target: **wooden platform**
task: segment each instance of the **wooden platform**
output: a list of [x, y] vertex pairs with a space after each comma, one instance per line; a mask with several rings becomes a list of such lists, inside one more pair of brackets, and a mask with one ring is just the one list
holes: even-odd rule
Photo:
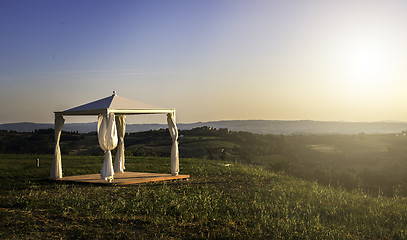
[[102, 184], [108, 184], [123, 185], [143, 183], [150, 182], [163, 181], [183, 179], [189, 179], [190, 175], [183, 175], [173, 176], [170, 174], [151, 173], [139, 172], [126, 172], [122, 173], [115, 173], [113, 181], [110, 183], [100, 178], [100, 174], [81, 175], [77, 176], [70, 176], [57, 179], [59, 181], [67, 181], [87, 183]]

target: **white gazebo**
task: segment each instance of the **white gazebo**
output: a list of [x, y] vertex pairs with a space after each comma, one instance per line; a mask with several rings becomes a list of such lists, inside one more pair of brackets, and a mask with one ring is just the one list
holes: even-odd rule
[[[60, 148], [59, 144], [62, 128], [65, 121], [64, 116], [79, 116], [98, 115], [98, 120], [97, 129], [98, 139], [100, 147], [105, 153], [104, 161], [99, 178], [111, 183], [114, 178], [114, 173], [123, 173], [125, 169], [124, 142], [126, 119], [126, 115], [155, 114], [166, 114], [170, 134], [172, 138], [171, 159], [171, 176], [177, 176], [179, 171], [178, 136], [178, 132], [175, 120], [175, 109], [159, 109], [147, 104], [142, 103], [129, 99], [118, 96], [114, 91], [111, 96], [70, 109], [60, 112], [55, 112], [55, 150], [50, 175], [50, 179], [62, 179], [62, 168]], [[113, 165], [111, 151], [118, 146], [117, 153], [115, 157], [114, 168]]]

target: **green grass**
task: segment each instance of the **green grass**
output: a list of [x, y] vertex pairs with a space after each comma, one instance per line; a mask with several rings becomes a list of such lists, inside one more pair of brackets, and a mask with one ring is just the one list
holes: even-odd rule
[[[65, 184], [47, 180], [51, 163], [52, 156], [10, 155], [0, 155], [0, 170], [2, 174], [0, 181], [0, 239], [44, 239], [48, 238], [83, 239], [257, 239], [407, 239], [407, 201], [403, 198], [372, 197], [357, 191], [351, 193], [264, 170], [262, 168], [234, 163], [227, 168], [218, 160], [180, 159], [181, 173], [190, 174], [191, 180], [124, 186], [104, 186], [81, 184]], [[99, 173], [104, 157], [63, 156], [64, 175]], [[127, 158], [127, 171], [136, 171], [169, 172], [169, 158]], [[35, 167], [35, 160], [38, 156], [41, 160], [41, 167]]]

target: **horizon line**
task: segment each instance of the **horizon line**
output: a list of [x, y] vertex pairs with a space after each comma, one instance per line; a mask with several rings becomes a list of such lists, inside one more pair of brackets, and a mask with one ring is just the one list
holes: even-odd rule
[[[291, 122], [297, 122], [301, 121], [318, 122], [328, 122], [351, 123], [407, 123], [407, 121], [395, 120], [389, 120], [367, 121], [359, 121], [337, 120], [321, 120], [301, 119], [230, 119], [226, 120], [210, 120], [206, 121], [184, 122], [177, 122], [177, 124], [187, 124], [206, 123], [217, 122], [240, 121], [268, 121]], [[0, 125], [13, 124], [51, 124], [55, 124], [52, 122], [45, 123], [43, 122], [35, 122], [23, 121], [20, 121], [16, 122], [10, 122], [0, 123]], [[63, 125], [70, 124], [90, 124], [97, 123], [97, 121], [94, 121], [90, 122], [78, 122], [66, 123]], [[129, 125], [142, 124], [161, 124], [165, 125], [167, 123], [160, 123], [153, 122], [149, 123], [129, 123]]]

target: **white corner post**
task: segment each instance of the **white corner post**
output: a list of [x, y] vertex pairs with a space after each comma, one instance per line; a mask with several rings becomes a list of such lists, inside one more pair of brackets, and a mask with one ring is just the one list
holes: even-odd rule
[[118, 140], [115, 119], [115, 114], [106, 112], [108, 113], [98, 116], [98, 127], [97, 127], [99, 146], [104, 151], [105, 155], [103, 164], [101, 172], [101, 178], [109, 182], [113, 181], [114, 171], [112, 161], [111, 152], [117, 145]]
[[62, 115], [59, 115], [55, 114], [54, 131], [55, 143], [55, 147], [54, 156], [51, 168], [50, 177], [52, 179], [57, 179], [62, 178], [62, 170], [61, 155], [59, 143], [63, 125], [64, 125], [65, 120]]
[[114, 167], [114, 171], [117, 172], [123, 173], [125, 169], [125, 165], [124, 142], [125, 131], [126, 123], [126, 116], [124, 115], [117, 115], [115, 121], [116, 119], [116, 124], [118, 139], [119, 139], [117, 151], [115, 158]]
[[175, 120], [175, 111], [172, 113], [168, 113], [167, 115], [167, 119], [169, 131], [172, 139], [171, 158], [171, 173], [173, 176], [177, 176], [179, 172], [179, 160], [178, 141], [178, 132]]

